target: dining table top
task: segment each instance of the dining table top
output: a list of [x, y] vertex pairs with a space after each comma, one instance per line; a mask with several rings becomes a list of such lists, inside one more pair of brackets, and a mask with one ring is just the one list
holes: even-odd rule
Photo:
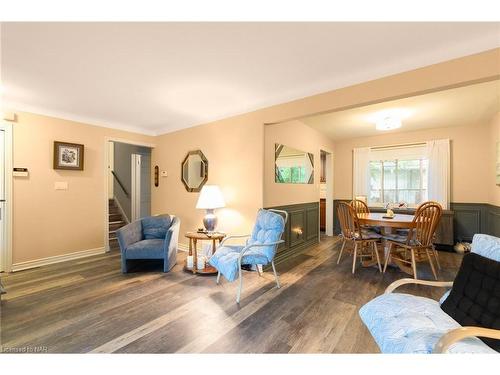
[[396, 228], [410, 228], [412, 222], [414, 218], [414, 215], [406, 214], [401, 214], [397, 213], [391, 218], [386, 218], [386, 213], [359, 213], [357, 214], [360, 224], [365, 225], [378, 226]]

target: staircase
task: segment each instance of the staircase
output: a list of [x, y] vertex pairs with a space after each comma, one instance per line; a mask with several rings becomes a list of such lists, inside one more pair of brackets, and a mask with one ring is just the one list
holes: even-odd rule
[[119, 246], [118, 241], [116, 235], [116, 231], [120, 228], [127, 224], [120, 210], [113, 199], [109, 199], [109, 242], [110, 250], [119, 250]]

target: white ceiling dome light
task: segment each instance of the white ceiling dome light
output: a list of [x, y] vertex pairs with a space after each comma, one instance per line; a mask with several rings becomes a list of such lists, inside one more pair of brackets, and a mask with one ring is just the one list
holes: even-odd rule
[[393, 116], [388, 116], [376, 122], [376, 129], [382, 131], [386, 131], [395, 129], [400, 128], [402, 124], [401, 119], [398, 118]]

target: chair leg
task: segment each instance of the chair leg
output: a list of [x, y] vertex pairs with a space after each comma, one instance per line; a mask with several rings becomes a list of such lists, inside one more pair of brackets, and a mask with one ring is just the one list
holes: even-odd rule
[[125, 258], [124, 259], [122, 254], [121, 267], [121, 271], [122, 273], [126, 273], [128, 272], [127, 261]]
[[389, 248], [387, 249], [387, 253], [385, 257], [384, 267], [383, 269], [383, 273], [385, 273], [387, 268], [388, 263], [391, 253], [393, 244], [391, 243], [389, 243]]
[[242, 288], [242, 279], [241, 266], [239, 266], [239, 286], [237, 292], [237, 296], [236, 301], [239, 305], [240, 301], [241, 294]]
[[376, 242], [373, 242], [373, 250], [375, 253], [377, 261], [379, 272], [382, 273], [381, 262], [380, 264], [380, 259], [378, 251], [377, 244]]
[[337, 264], [339, 264], [346, 242], [345, 238], [344, 237], [341, 248], [337, 262]]
[[355, 240], [354, 244], [353, 259], [352, 270], [352, 274], [356, 273], [355, 272], [357, 256], [357, 250], [358, 244]]
[[278, 290], [280, 288], [280, 284], [278, 276], [276, 270], [274, 263], [274, 261], [271, 262], [272, 267], [276, 282]]
[[427, 255], [427, 257], [429, 261], [430, 266], [435, 279], [436, 280], [438, 279], [437, 276], [433, 261], [430, 254], [429, 249], [426, 248], [425, 250]]
[[437, 263], [438, 270], [441, 270], [441, 264], [440, 266], [439, 256], [438, 252], [434, 246], [433, 244], [432, 248], [434, 256], [436, 260], [436, 265]]
[[220, 274], [221, 276], [220, 272], [218, 272], [216, 282], [218, 284], [220, 284]]
[[257, 270], [259, 276], [261, 277], [262, 275], [261, 268], [260, 270], [260, 265], [254, 265], [256, 266], [256, 270]]
[[416, 266], [415, 253], [414, 249], [411, 249], [411, 263], [414, 276], [414, 279], [417, 279], [417, 270]]

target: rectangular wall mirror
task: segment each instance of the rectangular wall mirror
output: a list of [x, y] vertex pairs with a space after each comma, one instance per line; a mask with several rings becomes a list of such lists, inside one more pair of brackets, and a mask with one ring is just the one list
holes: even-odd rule
[[275, 144], [275, 183], [312, 184], [314, 183], [314, 154], [292, 148], [281, 144]]

